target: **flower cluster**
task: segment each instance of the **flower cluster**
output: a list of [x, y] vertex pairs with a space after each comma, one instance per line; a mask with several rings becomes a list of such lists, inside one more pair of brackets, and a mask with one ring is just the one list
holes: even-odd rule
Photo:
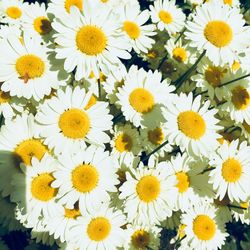
[[0, 204], [1, 208], [0, 223], [10, 230], [30, 230], [32, 237], [38, 242], [49, 245], [57, 244], [60, 250], [151, 249], [156, 250], [162, 247], [160, 240], [163, 231], [172, 230], [176, 233], [168, 242], [175, 248], [201, 250], [221, 249], [230, 235], [226, 229], [226, 224], [238, 222], [250, 225], [250, 28], [247, 8], [237, 0], [187, 0], [184, 9], [173, 0], [156, 0], [143, 4], [137, 0], [51, 0], [48, 5], [36, 3], [30, 4], [21, 0], [0, 0], [0, 107], [1, 120], [0, 137]]

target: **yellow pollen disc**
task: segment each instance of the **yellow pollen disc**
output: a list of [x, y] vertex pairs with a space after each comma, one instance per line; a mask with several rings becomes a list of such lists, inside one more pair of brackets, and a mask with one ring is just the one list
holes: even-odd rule
[[134, 247], [138, 249], [143, 249], [147, 247], [149, 245], [150, 241], [150, 234], [146, 231], [142, 229], [138, 230], [136, 230], [131, 237], [131, 242]]
[[144, 114], [149, 112], [152, 111], [152, 110], [154, 106], [154, 98], [152, 94], [147, 90], [142, 88], [137, 88], [130, 93], [129, 98], [129, 102], [133, 109], [138, 112]]
[[173, 58], [177, 61], [181, 63], [185, 62], [187, 59], [187, 53], [185, 49], [181, 47], [178, 47], [174, 49], [173, 52]]
[[156, 128], [153, 130], [149, 130], [148, 133], [148, 139], [151, 143], [155, 145], [159, 145], [162, 144], [163, 140], [164, 140], [164, 136], [163, 132], [161, 128]]
[[111, 229], [111, 224], [107, 218], [102, 217], [98, 217], [93, 219], [92, 219], [90, 223], [88, 224], [87, 229], [87, 233], [90, 239], [94, 241], [102, 241], [108, 237], [110, 233]]
[[189, 187], [190, 182], [189, 181], [189, 176], [184, 172], [178, 172], [177, 174], [176, 172], [176, 177], [178, 181], [177, 185], [176, 185], [180, 193], [183, 193], [187, 191]]
[[106, 3], [110, 0], [101, 0], [101, 2]]
[[231, 28], [226, 22], [222, 21], [210, 21], [206, 26], [204, 30], [204, 35], [209, 42], [215, 46], [219, 48], [221, 48], [227, 46], [232, 41], [233, 37], [233, 32]]
[[216, 87], [220, 86], [220, 85], [222, 82], [223, 76], [224, 78], [224, 72], [225, 74], [227, 70], [223, 70], [219, 67], [214, 66], [210, 66], [206, 69], [205, 74], [205, 78], [206, 80], [211, 86]]
[[198, 239], [208, 241], [206, 240], [211, 240], [214, 236], [216, 232], [216, 225], [213, 219], [206, 215], [199, 215], [194, 219], [193, 224], [193, 231], [195, 235], [196, 235]]
[[37, 78], [41, 77], [44, 73], [45, 69], [45, 64], [43, 60], [35, 55], [29, 54], [30, 55], [25, 55], [20, 57], [17, 59], [15, 67], [16, 67], [16, 71], [18, 72], [19, 76], [25, 80]]
[[240, 206], [243, 208], [247, 209], [249, 205], [248, 206], [248, 202], [242, 202], [244, 203], [240, 203]]
[[67, 0], [64, 2], [64, 6], [67, 12], [70, 13], [70, 10], [71, 6], [76, 6], [81, 12], [83, 9], [83, 0]]
[[240, 69], [241, 66], [239, 62], [238, 61], [234, 61], [231, 67], [233, 71], [238, 71], [236, 70]]
[[158, 54], [158, 52], [157, 51], [152, 49], [153, 50], [149, 50], [147, 54], [148, 57], [153, 59], [157, 58]]
[[55, 179], [52, 174], [48, 173], [43, 173], [33, 179], [31, 185], [31, 192], [33, 197], [41, 201], [48, 201], [54, 198], [56, 195], [58, 191], [57, 189], [51, 187], [51, 184]]
[[179, 114], [177, 118], [178, 126], [179, 130], [183, 133], [188, 137], [196, 140], [201, 138], [205, 133], [206, 129], [206, 125], [204, 120], [202, 116], [199, 114], [193, 111], [184, 111]]
[[72, 139], [81, 139], [85, 137], [89, 131], [90, 127], [90, 121], [88, 116], [86, 112], [82, 110], [74, 108], [68, 110], [61, 114], [58, 125], [64, 135], [65, 136]]
[[140, 36], [141, 30], [140, 32], [140, 27], [134, 22], [129, 21], [125, 21], [123, 24], [123, 29], [131, 39], [136, 39]]
[[250, 102], [250, 96], [248, 90], [241, 86], [236, 86], [232, 91], [232, 96], [231, 100], [234, 105], [236, 109], [240, 110], [244, 110], [245, 109], [249, 106]]
[[84, 165], [80, 165], [73, 170], [72, 173], [72, 179], [71, 177], [73, 187], [78, 191], [83, 193], [90, 192], [98, 185], [99, 177], [98, 170], [97, 172], [96, 168], [91, 165], [83, 164]]
[[250, 132], [250, 125], [244, 121], [243, 124], [242, 124], [245, 129], [249, 134]]
[[83, 109], [87, 110], [97, 103], [97, 98], [93, 95], [92, 95], [87, 104], [85, 108]]
[[228, 4], [228, 5], [232, 6], [233, 0], [224, 0], [224, 4]]
[[182, 238], [186, 235], [185, 232], [186, 225], [185, 224], [181, 224], [178, 229], [178, 236], [180, 240]]
[[13, 19], [17, 19], [21, 17], [22, 16], [22, 12], [20, 8], [13, 6], [10, 7], [6, 9], [6, 13], [9, 17]]
[[9, 102], [11, 98], [9, 94], [9, 92], [4, 92], [0, 90], [0, 104], [7, 103]]
[[239, 180], [242, 174], [242, 168], [241, 163], [237, 160], [233, 158], [230, 158], [223, 162], [222, 167], [222, 175], [225, 181], [228, 182], [235, 182]]
[[44, 35], [48, 34], [52, 29], [51, 24], [48, 18], [41, 16], [43, 17], [38, 17], [34, 20], [33, 24], [34, 28], [39, 34]]
[[92, 25], [86, 25], [79, 29], [79, 30], [76, 35], [76, 44], [79, 50], [84, 54], [92, 56], [97, 55], [101, 53], [105, 50], [107, 43], [107, 38], [104, 32], [99, 27]]
[[167, 12], [168, 11], [161, 10], [158, 15], [159, 15], [160, 20], [164, 23], [167, 24], [171, 23], [173, 20], [171, 13]]
[[154, 176], [149, 175], [141, 178], [137, 184], [136, 189], [139, 199], [147, 203], [151, 202], [157, 199], [157, 198], [160, 193], [160, 183], [158, 179]]
[[127, 134], [125, 133], [123, 133], [119, 135], [118, 136], [115, 141], [115, 147], [120, 153], [121, 151], [121, 153], [126, 151], [127, 152], [131, 151], [133, 145], [133, 141], [131, 137]]
[[31, 161], [32, 157], [36, 157], [39, 160], [41, 160], [45, 154], [47, 152], [48, 152], [47, 148], [40, 140], [34, 139], [30, 139], [22, 142], [15, 148], [14, 152], [16, 156], [18, 156], [25, 165], [31, 165]]
[[77, 219], [77, 216], [78, 218], [81, 214], [79, 210], [79, 208], [70, 209], [64, 208], [65, 212], [64, 216], [69, 219]]

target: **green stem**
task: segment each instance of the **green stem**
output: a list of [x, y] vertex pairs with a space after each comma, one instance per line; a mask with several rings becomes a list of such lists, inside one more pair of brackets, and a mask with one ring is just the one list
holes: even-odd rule
[[176, 86], [176, 90], [177, 90], [181, 87], [184, 82], [191, 74], [195, 69], [198, 64], [204, 56], [206, 52], [205, 49], [196, 61], [192, 66], [192, 67], [187, 70], [181, 77], [177, 79], [174, 83]]
[[250, 76], [250, 74], [249, 74], [242, 76], [238, 78], [232, 80], [224, 83], [219, 86], [219, 88], [227, 85], [240, 80], [246, 78]]
[[118, 123], [121, 119], [122, 121], [123, 116], [122, 112], [120, 113], [113, 118], [112, 120], [114, 124]]
[[98, 93], [99, 101], [101, 98], [101, 83], [99, 78], [98, 80]]
[[215, 169], [215, 167], [209, 167], [211, 168], [207, 168], [205, 169], [201, 172], [198, 174], [203, 174], [207, 172], [211, 171]]
[[235, 208], [245, 210], [246, 210], [248, 209], [240, 206], [229, 204], [230, 205], [226, 205], [230, 208]]

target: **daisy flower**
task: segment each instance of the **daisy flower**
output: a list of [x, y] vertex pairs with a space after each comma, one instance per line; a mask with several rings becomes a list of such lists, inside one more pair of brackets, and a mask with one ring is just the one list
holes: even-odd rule
[[23, 22], [22, 26], [24, 31], [29, 33], [30, 35], [34, 36], [38, 35], [39, 36], [44, 36], [49, 34], [52, 30], [51, 24], [50, 21], [47, 16], [45, 4], [43, 2], [41, 5], [37, 2], [35, 2], [35, 3], [28, 6], [30, 7], [26, 9], [22, 17], [22, 22]]
[[158, 249], [158, 248], [160, 244], [160, 237], [159, 232], [160, 234], [160, 230], [158, 227], [150, 226], [142, 226], [134, 224], [129, 224], [125, 227], [127, 227], [125, 231], [126, 236], [126, 240], [124, 245], [124, 249], [126, 250], [130, 250], [147, 249], [147, 248], [152, 249]]
[[215, 168], [209, 173], [210, 178], [209, 182], [213, 185], [214, 190], [217, 192], [217, 196], [221, 200], [227, 194], [231, 202], [232, 201], [245, 201], [250, 194], [249, 185], [247, 184], [250, 177], [250, 160], [248, 156], [250, 152], [250, 148], [245, 141], [241, 143], [237, 140], [230, 143], [224, 142], [218, 149], [210, 158], [210, 166]]
[[83, 218], [79, 218], [77, 221], [77, 225], [71, 228], [70, 233], [71, 237], [70, 244], [72, 241], [76, 249], [83, 250], [88, 250], [92, 249], [101, 250], [105, 249], [114, 250], [123, 245], [124, 241], [124, 230], [120, 228], [126, 223], [125, 217], [120, 210], [114, 211], [110, 208], [104, 207], [103, 208], [90, 214]]
[[182, 10], [176, 6], [176, 1], [174, 0], [157, 0], [155, 1], [154, 2], [154, 6], [152, 5], [150, 6], [152, 22], [157, 24], [158, 29], [161, 31], [165, 29], [170, 35], [173, 35], [178, 32], [181, 31], [184, 26], [184, 24], [186, 17]]
[[24, 3], [23, 0], [2, 0], [0, 3], [0, 15], [1, 21], [2, 23], [6, 23], [12, 25], [20, 25], [22, 16], [25, 8], [27, 8], [27, 3]]
[[124, 85], [120, 88], [117, 95], [118, 99], [118, 104], [121, 105], [121, 109], [127, 121], [131, 121], [136, 128], [140, 126], [145, 127], [147, 123], [147, 125], [153, 126], [154, 124], [158, 124], [161, 120], [164, 121], [163, 117], [161, 115], [160, 106], [167, 103], [172, 96], [170, 93], [174, 90], [174, 86], [170, 86], [168, 78], [161, 82], [162, 77], [161, 73], [157, 71], [152, 72], [152, 71], [147, 72], [143, 69], [138, 69], [137, 66], [132, 66], [129, 71], [124, 81]]
[[225, 229], [225, 225], [221, 222], [216, 210], [215, 207], [208, 204], [201, 203], [191, 207], [188, 211], [182, 215], [181, 219], [181, 223], [185, 225], [184, 232], [186, 236], [185, 240], [189, 246], [188, 249], [193, 249], [205, 250], [207, 249], [212, 250], [216, 250], [224, 244], [225, 240], [228, 235]]
[[150, 16], [148, 10], [140, 11], [140, 8], [132, 4], [127, 4], [123, 6], [122, 5], [119, 11], [119, 12], [122, 30], [125, 33], [129, 43], [130, 43], [136, 53], [140, 53], [140, 51], [147, 53], [148, 51], [152, 46], [155, 41], [151, 38], [150, 37], [155, 35], [156, 34], [155, 29], [155, 25], [151, 24], [144, 25], [148, 20]]
[[249, 43], [249, 38], [244, 31], [245, 30], [244, 26], [245, 22], [242, 16], [237, 8], [231, 8], [227, 5], [223, 5], [217, 1], [209, 2], [197, 7], [195, 12], [193, 15], [193, 21], [187, 21], [187, 30], [185, 33], [187, 39], [191, 40], [190, 46], [197, 48], [199, 51], [206, 50], [206, 55], [213, 63], [214, 61], [215, 66], [222, 65], [226, 63], [233, 64], [234, 60], [237, 60], [238, 54], [246, 49], [246, 48]]
[[23, 173], [18, 173], [13, 176], [12, 185], [13, 183], [13, 191], [11, 195], [11, 201], [16, 202], [19, 204], [22, 218], [25, 218], [25, 223], [24, 223], [26, 227], [34, 227], [38, 222], [40, 216], [47, 216], [51, 213], [56, 213], [59, 205], [55, 201], [58, 191], [57, 189], [52, 187], [51, 184], [55, 179], [53, 172], [58, 169], [58, 164], [56, 160], [46, 153], [40, 161], [34, 157], [33, 157], [31, 161], [31, 167], [28, 167], [23, 164], [19, 165]]
[[34, 116], [32, 115], [23, 114], [22, 116], [17, 116], [15, 120], [6, 120], [5, 125], [1, 127], [0, 138], [0, 149], [1, 153], [0, 162], [0, 175], [5, 176], [2, 180], [0, 184], [0, 189], [3, 193], [3, 196], [6, 196], [10, 194], [12, 188], [10, 184], [11, 179], [14, 174], [19, 172], [19, 163], [22, 162], [26, 165], [30, 167], [32, 157], [35, 157], [40, 160], [45, 154], [48, 150], [46, 146], [44, 145], [42, 140], [38, 136], [38, 129], [37, 125], [34, 120]]
[[110, 130], [112, 125], [112, 116], [108, 114], [109, 112], [107, 107], [108, 103], [98, 101], [93, 105], [89, 107], [88, 105], [91, 100], [92, 92], [87, 92], [79, 87], [71, 88], [69, 85], [64, 91], [60, 89], [53, 98], [45, 101], [36, 115], [37, 122], [41, 125], [40, 130], [40, 135], [45, 138], [45, 143], [49, 148], [54, 149], [56, 154], [66, 151], [77, 151], [85, 148], [87, 143], [98, 145], [102, 145], [109, 142], [110, 138], [104, 131]]
[[90, 75], [92, 70], [95, 76], [100, 75], [100, 70], [106, 75], [113, 70], [119, 67], [122, 64], [119, 58], [128, 59], [131, 57], [128, 52], [131, 48], [127, 42], [125, 37], [122, 33], [118, 31], [119, 27], [119, 23], [108, 7], [96, 9], [86, 0], [84, 3], [84, 12], [80, 12], [76, 7], [72, 7], [69, 15], [54, 19], [52, 26], [57, 33], [54, 35], [55, 41], [59, 46], [55, 49], [57, 59], [65, 59], [64, 67], [67, 72], [72, 72], [76, 68], [75, 79], [79, 80]]
[[[166, 130], [165, 123], [159, 123], [158, 126], [152, 128], [148, 128], [140, 129], [141, 141], [142, 146], [147, 154], [151, 152], [168, 140]], [[153, 156], [157, 157], [159, 156], [163, 158], [166, 152], [170, 152], [172, 150], [172, 146], [168, 143], [167, 144], [157, 151]]]
[[141, 153], [141, 147], [139, 139], [139, 134], [137, 130], [127, 123], [125, 126], [117, 125], [115, 125], [114, 130], [114, 136], [112, 141], [110, 142], [112, 150], [111, 155], [118, 159], [119, 162], [123, 163], [128, 166], [133, 162], [133, 159]]
[[0, 41], [4, 39], [8, 39], [6, 38], [10, 36], [10, 35], [14, 35], [18, 37], [21, 37], [22, 30], [17, 26], [12, 26], [2, 25], [0, 31]]
[[88, 212], [98, 208], [104, 202], [109, 202], [110, 198], [108, 192], [116, 192], [118, 188], [114, 187], [119, 183], [116, 173], [117, 163], [113, 158], [109, 156], [109, 153], [100, 147], [91, 146], [83, 151], [73, 155], [68, 154], [64, 154], [58, 157], [61, 167], [54, 173], [55, 179], [51, 186], [59, 189], [58, 195], [59, 199], [59, 202], [69, 208], [73, 209], [76, 202], [79, 201], [79, 208], [83, 216], [88, 210]]
[[218, 120], [214, 117], [218, 110], [213, 109], [209, 109], [210, 102], [201, 103], [201, 97], [200, 95], [194, 98], [191, 92], [188, 96], [182, 93], [174, 99], [172, 103], [170, 103], [163, 109], [163, 113], [167, 121], [166, 124], [168, 140], [169, 140], [170, 144], [175, 144], [180, 147], [182, 151], [186, 150], [191, 155], [201, 156], [202, 155], [206, 156], [217, 148], [219, 144], [216, 140], [221, 136], [216, 132], [221, 128], [218, 124], [217, 126]]
[[133, 221], [138, 224], [147, 225], [158, 224], [166, 218], [171, 216], [173, 211], [176, 200], [177, 195], [176, 180], [174, 176], [170, 176], [167, 169], [161, 164], [154, 166], [156, 164], [149, 164], [152, 166], [144, 166], [142, 161], [136, 169], [131, 168], [131, 173], [126, 172], [126, 180], [120, 188], [120, 199], [124, 199], [125, 212], [127, 213], [128, 219], [129, 222]]
[[57, 89], [61, 86], [66, 84], [64, 81], [58, 80], [58, 71], [51, 70], [51, 63], [48, 58], [49, 49], [45, 46], [41, 45], [41, 40], [37, 37], [31, 37], [27, 34], [24, 34], [23, 40], [16, 36], [10, 36], [1, 43], [2, 48], [0, 64], [0, 82], [4, 82], [1, 86], [1, 91], [9, 92], [11, 96], [24, 97], [29, 100], [32, 96], [37, 101], [41, 100], [45, 95], [49, 95], [52, 89]]

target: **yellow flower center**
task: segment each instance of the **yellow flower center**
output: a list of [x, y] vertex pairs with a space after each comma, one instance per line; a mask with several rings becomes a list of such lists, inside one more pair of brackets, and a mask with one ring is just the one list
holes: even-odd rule
[[129, 21], [125, 21], [123, 24], [123, 29], [131, 39], [136, 39], [140, 36], [141, 30], [140, 32], [140, 28], [135, 22]]
[[43, 202], [49, 201], [55, 197], [57, 195], [58, 189], [51, 187], [51, 184], [55, 179], [52, 174], [48, 173], [43, 173], [33, 179], [31, 185], [31, 192], [33, 197], [41, 201], [45, 201]]
[[133, 145], [133, 141], [131, 137], [127, 134], [125, 133], [123, 133], [119, 135], [118, 136], [115, 141], [115, 147], [120, 153], [121, 151], [121, 153], [126, 151], [127, 152], [131, 151]]
[[176, 185], [180, 193], [183, 193], [187, 191], [189, 187], [189, 185], [190, 183], [188, 174], [184, 172], [178, 172], [177, 174], [176, 172], [176, 177], [178, 181], [177, 185]]
[[7, 103], [9, 102], [11, 98], [9, 94], [9, 92], [4, 92], [0, 90], [0, 104]]
[[148, 139], [151, 143], [155, 145], [159, 145], [162, 144], [162, 143], [164, 139], [164, 134], [161, 128], [156, 128], [153, 130], [149, 130], [148, 133]]
[[243, 124], [242, 124], [245, 129], [249, 134], [250, 132], [250, 125], [244, 121]]
[[64, 135], [65, 136], [72, 139], [81, 139], [85, 137], [89, 131], [90, 127], [90, 121], [88, 116], [87, 113], [82, 110], [74, 108], [68, 110], [61, 114], [58, 125]]
[[71, 6], [76, 6], [81, 12], [83, 9], [83, 0], [67, 0], [64, 2], [64, 6], [67, 12], [70, 13], [70, 10]]
[[158, 52], [157, 51], [152, 49], [153, 50], [149, 50], [147, 54], [148, 58], [154, 59], [157, 58], [158, 54]]
[[103, 217], [99, 217], [92, 219], [90, 223], [88, 224], [87, 229], [87, 233], [90, 239], [94, 241], [102, 241], [108, 237], [110, 233], [111, 229], [111, 224], [109, 220], [107, 218]]
[[87, 104], [85, 108], [83, 109], [87, 110], [93, 106], [97, 103], [97, 98], [93, 95], [92, 95]]
[[101, 0], [101, 2], [106, 3], [110, 0]]
[[171, 13], [167, 12], [168, 11], [161, 10], [158, 15], [159, 15], [160, 20], [164, 23], [167, 24], [171, 23], [173, 20]]
[[209, 42], [215, 46], [219, 48], [227, 46], [232, 41], [233, 37], [233, 33], [231, 28], [226, 22], [222, 21], [210, 21], [206, 26], [204, 30], [204, 35]]
[[228, 5], [232, 6], [233, 0], [224, 0], [224, 4], [228, 4]]
[[183, 133], [188, 137], [196, 140], [201, 138], [205, 133], [206, 129], [206, 125], [204, 120], [202, 116], [199, 114], [193, 111], [184, 111], [179, 114], [177, 118], [178, 126], [179, 130]]
[[146, 231], [142, 229], [138, 230], [136, 230], [131, 237], [131, 241], [133, 246], [138, 249], [143, 249], [147, 247], [149, 245], [150, 241], [150, 234]]
[[194, 219], [193, 224], [193, 230], [194, 234], [199, 238], [197, 239], [208, 241], [206, 240], [211, 240], [214, 236], [216, 232], [216, 225], [213, 219], [206, 215], [199, 215]]
[[76, 35], [76, 44], [79, 50], [83, 53], [87, 55], [93, 56], [102, 53], [105, 49], [107, 45], [107, 38], [105, 34], [102, 30], [102, 29], [96, 26], [92, 25], [86, 25], [79, 29], [79, 30]]
[[64, 208], [65, 212], [64, 216], [69, 219], [77, 219], [77, 216], [78, 218], [81, 214], [79, 210], [79, 208], [70, 209]]
[[222, 82], [223, 76], [224, 78], [224, 73], [228, 72], [227, 71], [226, 68], [224, 71], [222, 68], [214, 66], [210, 66], [206, 69], [205, 74], [205, 78], [206, 80], [211, 86], [216, 87], [220, 86], [220, 85]]
[[185, 224], [181, 224], [178, 229], [178, 236], [180, 240], [182, 238], [186, 235], [185, 232], [186, 225]]
[[250, 102], [250, 96], [248, 90], [241, 86], [236, 86], [232, 91], [232, 96], [231, 100], [234, 105], [236, 109], [240, 110], [244, 110], [245, 109], [249, 106]]
[[236, 70], [240, 69], [241, 66], [239, 62], [238, 61], [234, 61], [231, 67], [233, 71], [238, 71]]
[[45, 68], [45, 64], [43, 60], [35, 55], [29, 54], [30, 55], [25, 55], [18, 58], [15, 66], [20, 78], [24, 79], [25, 83], [30, 79], [38, 78], [42, 76], [44, 74]]
[[31, 165], [31, 161], [32, 157], [36, 157], [39, 160], [41, 160], [45, 154], [47, 152], [48, 152], [47, 148], [40, 140], [34, 139], [29, 139], [22, 142], [15, 148], [14, 153], [17, 157], [18, 156], [25, 165]]
[[244, 203], [240, 203], [240, 206], [243, 208], [247, 209], [249, 205], [248, 202], [242, 202]]
[[187, 53], [185, 49], [181, 47], [178, 47], [174, 49], [173, 52], [173, 58], [177, 61], [181, 63], [185, 62], [187, 59]]
[[154, 106], [154, 98], [152, 94], [147, 90], [142, 88], [137, 88], [130, 93], [129, 100], [130, 105], [132, 106], [134, 110], [140, 113], [144, 114], [149, 112], [152, 111], [152, 110]]
[[22, 16], [22, 12], [21, 9], [15, 6], [12, 6], [6, 9], [6, 13], [9, 17], [13, 19], [17, 19], [21, 17]]
[[95, 189], [98, 184], [99, 179], [99, 175], [97, 169], [91, 165], [83, 164], [75, 168], [72, 172], [72, 184], [74, 188], [78, 191], [83, 193], [90, 192], [94, 189]]
[[223, 162], [222, 167], [222, 175], [225, 181], [228, 182], [235, 182], [239, 180], [242, 174], [242, 168], [241, 163], [237, 160], [233, 158], [230, 158]]
[[42, 17], [38, 17], [34, 20], [33, 24], [34, 28], [39, 34], [44, 35], [48, 34], [52, 29], [51, 24], [48, 18], [43, 16]]
[[136, 189], [138, 195], [140, 200], [141, 200], [144, 202], [148, 203], [153, 201], [156, 200], [160, 193], [160, 183], [158, 179], [154, 176], [149, 175], [141, 178], [137, 184]]

